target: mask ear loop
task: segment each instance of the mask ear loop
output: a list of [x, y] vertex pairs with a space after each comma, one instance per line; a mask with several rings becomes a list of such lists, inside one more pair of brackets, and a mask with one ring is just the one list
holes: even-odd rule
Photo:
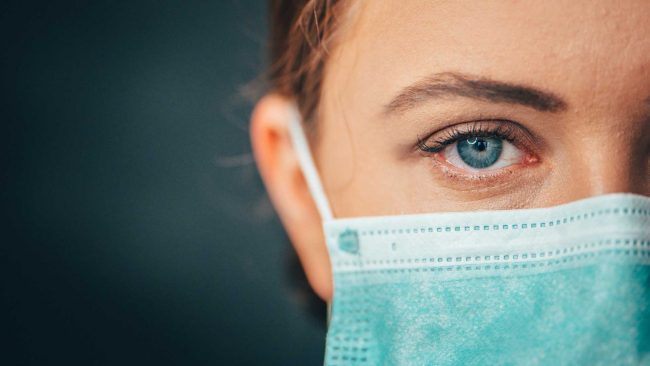
[[[289, 133], [297, 155], [301, 169], [306, 180], [308, 188], [324, 223], [333, 219], [333, 215], [323, 188], [321, 182], [319, 175], [314, 163], [307, 139], [302, 126], [302, 119], [298, 110], [294, 104], [290, 111], [289, 126]], [[332, 302], [327, 302], [327, 325], [329, 328], [332, 310]]]
[[332, 304], [331, 302], [327, 302], [327, 313], [326, 324], [329, 329], [330, 322], [331, 320], [332, 308]]
[[289, 133], [297, 155], [302, 171], [307, 183], [311, 195], [314, 200], [321, 217], [324, 222], [332, 220], [333, 216], [326, 196], [320, 180], [319, 175], [314, 163], [307, 139], [302, 126], [300, 113], [294, 105], [290, 112], [289, 127]]

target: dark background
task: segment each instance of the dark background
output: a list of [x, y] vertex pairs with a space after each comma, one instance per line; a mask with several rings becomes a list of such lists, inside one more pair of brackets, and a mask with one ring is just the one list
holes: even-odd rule
[[250, 154], [247, 127], [252, 101], [242, 95], [241, 88], [262, 73], [265, 61], [266, 2], [258, 0], [96, 1], [28, 1], [0, 4], [1, 139], [0, 143], [2, 222], [0, 229], [1, 321], [0, 365], [122, 365], [127, 364], [322, 365], [325, 331], [322, 308], [309, 312], [309, 299], [293, 279], [290, 246], [266, 198]]

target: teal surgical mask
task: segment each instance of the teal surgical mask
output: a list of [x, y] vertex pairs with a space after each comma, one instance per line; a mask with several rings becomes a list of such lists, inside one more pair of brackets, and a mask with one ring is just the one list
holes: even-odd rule
[[650, 198], [631, 194], [608, 194], [548, 208], [349, 218], [333, 218], [302, 130], [298, 113], [293, 113], [290, 131], [305, 177], [323, 219], [324, 230], [334, 278], [334, 292], [326, 344], [325, 365], [650, 365]]

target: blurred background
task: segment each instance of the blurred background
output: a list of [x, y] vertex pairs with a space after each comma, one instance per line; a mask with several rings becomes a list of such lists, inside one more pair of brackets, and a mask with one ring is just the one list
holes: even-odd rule
[[1, 365], [116, 365], [139, 364], [182, 365], [322, 365], [325, 334], [324, 307], [307, 292], [286, 237], [265, 195], [250, 154], [247, 126], [253, 100], [249, 95], [265, 66], [266, 2], [258, 0], [190, 0], [84, 1], [80, 0], [5, 2], [0, 7], [2, 108], [0, 142], [2, 221], [0, 228], [1, 314], [2, 343], [0, 355]]

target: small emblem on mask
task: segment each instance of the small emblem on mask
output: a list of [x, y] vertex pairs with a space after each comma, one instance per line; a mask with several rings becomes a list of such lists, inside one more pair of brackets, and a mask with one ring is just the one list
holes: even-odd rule
[[354, 254], [358, 253], [359, 249], [358, 234], [355, 230], [346, 229], [346, 230], [340, 233], [338, 239], [338, 245], [340, 250], [350, 253]]

